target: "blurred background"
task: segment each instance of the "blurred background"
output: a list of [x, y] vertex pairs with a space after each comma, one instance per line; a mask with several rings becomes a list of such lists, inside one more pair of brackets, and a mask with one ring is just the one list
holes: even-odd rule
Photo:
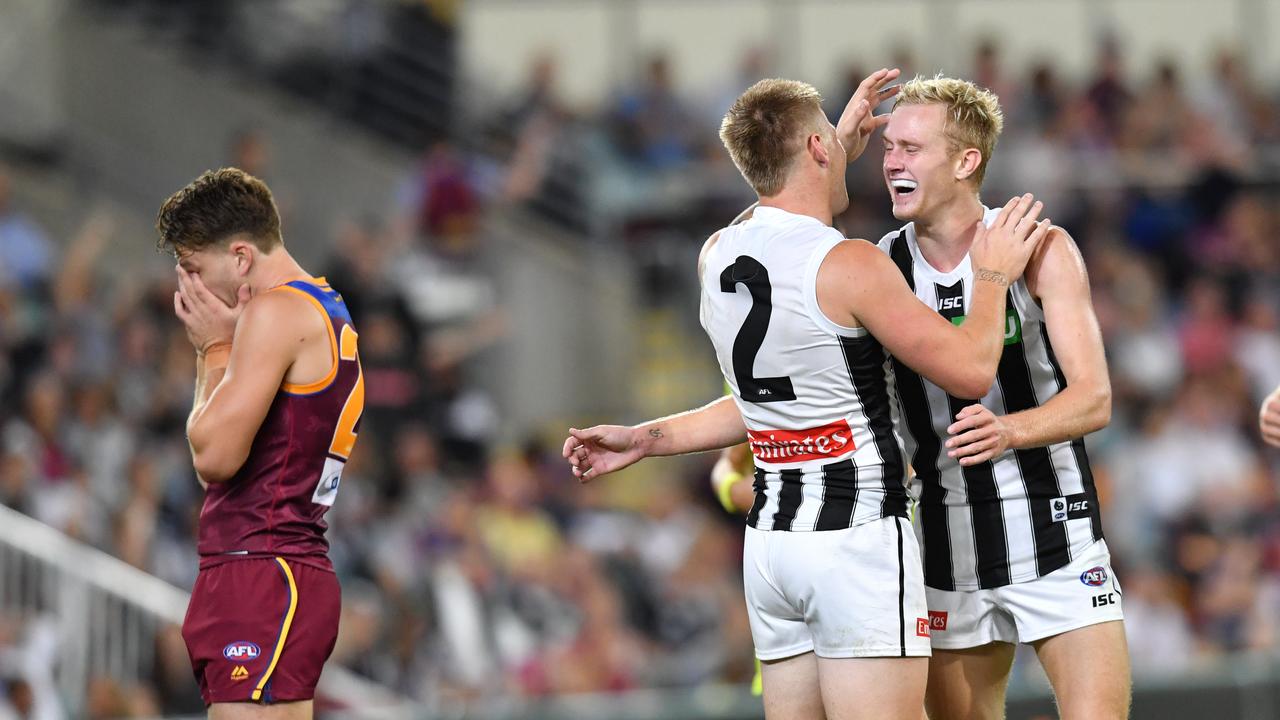
[[[200, 717], [203, 710], [178, 630], [195, 572], [194, 529], [201, 499], [182, 434], [192, 395], [193, 352], [172, 312], [173, 260], [154, 251], [153, 217], [163, 199], [206, 169], [233, 164], [265, 179], [278, 197], [289, 250], [343, 293], [359, 328], [368, 399], [360, 439], [330, 521], [329, 541], [345, 594], [341, 633], [318, 699], [322, 717], [503, 718], [756, 718], [751, 645], [740, 583], [742, 520], [722, 513], [705, 481], [712, 457], [652, 461], [594, 486], [579, 487], [558, 456], [566, 426], [643, 420], [713, 400], [723, 383], [696, 320], [695, 256], [702, 240], [754, 199], [717, 142], [718, 120], [737, 94], [761, 76], [790, 76], [817, 84], [836, 117], [861, 76], [881, 66], [966, 77], [999, 93], [1007, 121], [982, 194], [989, 205], [1032, 190], [1084, 249], [1109, 358], [1116, 403], [1112, 426], [1088, 439], [1124, 600], [1136, 682], [1135, 718], [1280, 717], [1280, 458], [1257, 439], [1257, 407], [1280, 373], [1280, 0], [468, 0], [0, 0], [0, 719]], [[851, 207], [837, 222], [850, 236], [876, 239], [894, 227], [874, 145], [850, 170]], [[1046, 684], [1034, 659], [1019, 655], [1011, 692], [1010, 718], [1053, 717]]]

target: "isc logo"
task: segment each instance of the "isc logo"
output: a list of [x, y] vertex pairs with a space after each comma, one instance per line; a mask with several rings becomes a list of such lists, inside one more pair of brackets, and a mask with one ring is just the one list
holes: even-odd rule
[[230, 660], [243, 661], [256, 659], [261, 653], [260, 647], [255, 643], [244, 641], [239, 641], [228, 644], [223, 650], [224, 658]]
[[1051, 522], [1061, 522], [1067, 520], [1072, 517], [1084, 517], [1089, 510], [1089, 500], [1085, 499], [1073, 500], [1069, 501], [1064, 497], [1051, 499]]
[[1105, 568], [1101, 566], [1097, 566], [1086, 571], [1081, 574], [1081, 582], [1086, 585], [1092, 587], [1098, 587], [1104, 585], [1108, 578], [1108, 574]]
[[1105, 606], [1118, 604], [1115, 593], [1106, 593], [1092, 597], [1092, 607], [1096, 608]]
[[963, 309], [963, 297], [952, 297], [950, 298], [940, 298], [938, 310]]

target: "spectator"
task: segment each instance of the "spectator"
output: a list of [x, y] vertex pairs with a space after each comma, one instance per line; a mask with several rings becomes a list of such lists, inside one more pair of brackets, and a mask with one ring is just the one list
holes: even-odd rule
[[684, 102], [677, 97], [667, 59], [660, 54], [648, 61], [645, 77], [640, 87], [621, 96], [614, 111], [614, 131], [623, 154], [643, 168], [655, 170], [671, 169], [687, 162], [692, 156], [692, 136], [697, 126]]
[[9, 169], [0, 164], [0, 281], [18, 284], [25, 291], [39, 290], [50, 279], [54, 260], [54, 248], [45, 231], [33, 220], [15, 206], [12, 194], [12, 179]]

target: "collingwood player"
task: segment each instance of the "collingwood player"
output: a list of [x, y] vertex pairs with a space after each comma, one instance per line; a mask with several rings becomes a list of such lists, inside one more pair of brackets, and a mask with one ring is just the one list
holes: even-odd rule
[[[1004, 718], [1004, 695], [1016, 643], [1032, 644], [1051, 682], [1063, 718], [1096, 720], [1128, 717], [1129, 665], [1122, 622], [1121, 595], [1103, 536], [1095, 487], [1082, 437], [1109, 423], [1111, 396], [1102, 340], [1092, 305], [1084, 262], [1070, 235], [1055, 226], [1027, 266], [1025, 276], [1008, 287], [1004, 345], [994, 386], [977, 402], [964, 400], [918, 373], [903, 356], [894, 359], [902, 432], [914, 471], [913, 494], [918, 496], [917, 531], [922, 543], [932, 641], [927, 702], [929, 718]], [[903, 84], [883, 135], [883, 171], [896, 218], [909, 223], [878, 243], [922, 302], [948, 321], [967, 324], [975, 292], [974, 223], [998, 221], [998, 212], [983, 207], [978, 192], [1003, 122], [997, 97], [964, 80], [938, 77]]]
[[748, 513], [744, 555], [744, 588], [757, 656], [763, 663], [765, 713], [768, 718], [918, 718], [923, 701], [929, 651], [929, 630], [919, 556], [907, 518], [906, 461], [895, 430], [885, 349], [957, 396], [980, 397], [990, 389], [1001, 350], [1007, 290], [1051, 225], [1035, 221], [1041, 207], [1029, 196], [1011, 199], [989, 228], [973, 220], [975, 283], [968, 321], [958, 327], [919, 303], [892, 262], [871, 243], [846, 240], [830, 223], [848, 205], [844, 170], [884, 121], [870, 112], [897, 71], [880, 70], [862, 82], [836, 128], [823, 117], [819, 93], [806, 83], [764, 79], [737, 99], [722, 123], [721, 137], [738, 169], [761, 198], [751, 219], [713, 234], [700, 253], [701, 318], [733, 394], [699, 410], [631, 427], [607, 426], [571, 431], [563, 452], [584, 482], [647, 457], [721, 448], [747, 440], [755, 458], [754, 501]]

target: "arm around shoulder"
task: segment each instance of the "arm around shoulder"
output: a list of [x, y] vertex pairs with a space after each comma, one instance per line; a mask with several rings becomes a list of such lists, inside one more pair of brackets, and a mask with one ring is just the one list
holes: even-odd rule
[[[817, 293], [820, 307], [830, 320], [841, 324], [865, 327], [894, 357], [957, 397], [973, 398], [985, 395], [994, 380], [1003, 333], [1003, 323], [996, 320], [995, 313], [1003, 314], [1003, 289], [984, 288], [978, 291], [991, 296], [982, 298], [983, 314], [993, 316], [956, 327], [920, 301], [911, 290], [896, 265], [876, 245], [860, 240], [849, 240], [834, 247], [819, 270]], [[998, 304], [998, 311], [985, 307]]]

